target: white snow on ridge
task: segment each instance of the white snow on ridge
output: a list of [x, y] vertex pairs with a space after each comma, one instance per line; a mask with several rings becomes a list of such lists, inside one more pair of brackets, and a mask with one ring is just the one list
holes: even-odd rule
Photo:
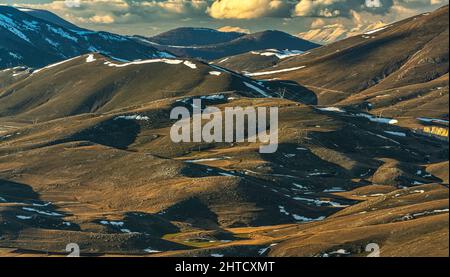
[[39, 72], [45, 69], [49, 69], [60, 65], [76, 59], [79, 57], [76, 57], [66, 60], [53, 64], [52, 64], [40, 69], [34, 70], [32, 74], [38, 73]]
[[142, 121], [146, 121], [150, 120], [150, 118], [146, 116], [138, 115], [130, 115], [126, 116], [119, 116], [113, 119], [116, 120], [122, 119], [125, 120], [133, 120]]
[[336, 107], [327, 107], [323, 108], [316, 108], [321, 111], [332, 112], [345, 113], [346, 111], [340, 108]]
[[151, 59], [149, 60], [141, 60], [124, 63], [120, 64], [116, 64], [109, 62], [105, 62], [105, 64], [111, 67], [119, 67], [117, 68], [126, 67], [132, 65], [138, 65], [156, 63], [160, 63], [160, 62], [173, 65], [177, 65], [183, 63], [183, 60], [179, 60], [163, 59]]
[[294, 71], [302, 69], [306, 67], [307, 66], [301, 66], [297, 67], [278, 70], [272, 71], [263, 72], [249, 73], [244, 74], [249, 77], [259, 76], [268, 75], [276, 74], [281, 73]]
[[189, 163], [199, 163], [203, 162], [218, 161], [229, 159], [231, 158], [229, 157], [221, 157], [217, 158], [209, 158], [193, 160], [187, 160], [184, 162]]
[[266, 50], [261, 52], [259, 51], [252, 51], [251, 53], [255, 55], [268, 56], [266, 57], [275, 56], [279, 59], [283, 59], [304, 54], [304, 52], [299, 50], [287, 50], [289, 49], [283, 50], [272, 49], [268, 49]]
[[369, 31], [364, 34], [366, 35], [370, 35], [381, 31], [386, 29], [388, 26], [384, 26], [386, 27], [383, 27]]
[[229, 60], [229, 58], [226, 58], [218, 62], [218, 64], [225, 62]]
[[186, 61], [177, 59], [175, 59], [157, 58], [159, 59], [139, 60], [138, 60], [130, 62], [126, 62], [121, 64], [116, 64], [108, 61], [104, 64], [111, 67], [115, 67], [120, 68], [129, 66], [134, 65], [150, 64], [155, 63], [165, 63], [171, 65], [176, 65], [183, 64], [188, 67], [192, 69], [197, 69], [197, 65], [190, 61]]

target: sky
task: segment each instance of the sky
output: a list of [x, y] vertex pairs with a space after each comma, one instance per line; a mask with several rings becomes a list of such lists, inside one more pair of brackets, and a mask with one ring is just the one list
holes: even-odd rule
[[4, 4], [50, 10], [67, 20], [82, 27], [97, 30], [102, 30], [127, 35], [136, 34], [150, 36], [178, 27], [205, 27], [228, 31], [255, 32], [266, 30], [280, 30], [309, 39], [318, 41], [322, 40], [330, 42], [356, 33], [375, 28], [421, 13], [431, 11], [448, 3], [449, 0], [64, 0], [0, 0], [0, 4]]

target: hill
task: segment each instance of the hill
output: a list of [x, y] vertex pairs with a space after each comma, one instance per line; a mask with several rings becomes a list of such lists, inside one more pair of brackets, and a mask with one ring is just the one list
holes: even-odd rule
[[246, 34], [235, 32], [222, 32], [217, 30], [206, 28], [202, 28], [182, 27], [165, 32], [147, 39], [152, 42], [157, 44], [171, 46], [196, 46], [216, 44], [228, 42], [243, 36]]
[[405, 126], [418, 127], [418, 118], [439, 119], [448, 126], [448, 111], [446, 107], [448, 96], [449, 44], [448, 5], [433, 12], [418, 15], [367, 33], [314, 49], [303, 54], [281, 59], [248, 53], [232, 57], [215, 63], [261, 80], [268, 79], [302, 85], [314, 92], [320, 105], [333, 105], [356, 108], [377, 115], [400, 118], [404, 118], [403, 122]]
[[179, 56], [197, 58], [207, 60], [214, 60], [251, 51], [255, 51], [268, 49], [291, 50], [305, 51], [319, 46], [319, 45], [290, 35], [286, 33], [278, 31], [265, 31], [259, 33], [243, 35], [235, 39], [226, 42], [204, 45], [200, 42], [194, 42], [194, 45], [177, 46], [160, 44], [151, 41], [153, 39], [135, 38], [138, 40], [154, 47], [162, 51], [167, 51]]

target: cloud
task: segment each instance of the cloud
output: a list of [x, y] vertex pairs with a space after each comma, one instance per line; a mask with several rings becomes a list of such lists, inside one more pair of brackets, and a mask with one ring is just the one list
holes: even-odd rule
[[79, 0], [65, 0], [64, 3], [68, 8], [79, 8], [81, 5], [81, 1]]
[[324, 27], [326, 24], [325, 20], [321, 19], [323, 18], [319, 18], [314, 20], [313, 21], [311, 24], [311, 29], [314, 29]]
[[232, 26], [225, 26], [220, 28], [219, 28], [216, 30], [223, 32], [231, 32], [246, 33], [246, 34], [250, 33], [250, 31], [249, 29], [245, 29], [240, 27]]
[[103, 15], [105, 16], [98, 15], [92, 16], [94, 17], [89, 18], [89, 20], [91, 23], [108, 24], [114, 23], [115, 21], [113, 17], [109, 15]]
[[375, 14], [384, 14], [388, 12], [394, 4], [394, 0], [300, 0], [298, 4], [295, 7], [294, 13], [296, 16], [315, 17], [347, 17], [351, 15], [351, 11], [357, 11], [359, 12], [364, 11]]
[[55, 0], [49, 3], [24, 5], [29, 7], [50, 10], [56, 12], [68, 19], [83, 23], [84, 22], [99, 23], [99, 24], [116, 22], [117, 23], [131, 23], [149, 21], [155, 21], [164, 18], [176, 18], [190, 16], [205, 16], [205, 12], [208, 5], [208, 0], [113, 0]]
[[165, 11], [169, 13], [180, 14], [189, 14], [194, 13], [199, 11], [203, 12], [206, 8], [208, 4], [206, 0], [176, 0], [142, 1], [128, 0], [130, 5], [135, 7], [144, 8], [147, 12], [150, 9], [154, 11], [159, 9]]
[[253, 19], [261, 17], [277, 17], [288, 16], [292, 5], [290, 1], [278, 0], [215, 0], [206, 12], [212, 17], [218, 19]]

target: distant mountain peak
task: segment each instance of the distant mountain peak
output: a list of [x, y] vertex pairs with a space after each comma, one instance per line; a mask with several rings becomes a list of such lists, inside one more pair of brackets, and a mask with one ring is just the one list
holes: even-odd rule
[[55, 14], [51, 12], [46, 10], [36, 9], [17, 7], [18, 10], [22, 12], [26, 13], [32, 16], [49, 22], [71, 30], [87, 30], [83, 28], [81, 28], [67, 21]]
[[245, 35], [246, 34], [235, 32], [224, 32], [214, 29], [207, 28], [201, 27], [180, 27], [146, 39], [152, 42], [163, 45], [180, 46], [200, 46], [220, 43], [227, 42]]
[[250, 34], [231, 32], [221, 32], [217, 30], [205, 28], [199, 28], [181, 27], [150, 38], [146, 38], [136, 37], [137, 39], [150, 44], [160, 50], [171, 52], [178, 56], [183, 56], [203, 59], [206, 60], [213, 60], [236, 55], [252, 51], [256, 51], [268, 49], [306, 51], [321, 45], [304, 40], [281, 31], [273, 30], [268, 30]]

